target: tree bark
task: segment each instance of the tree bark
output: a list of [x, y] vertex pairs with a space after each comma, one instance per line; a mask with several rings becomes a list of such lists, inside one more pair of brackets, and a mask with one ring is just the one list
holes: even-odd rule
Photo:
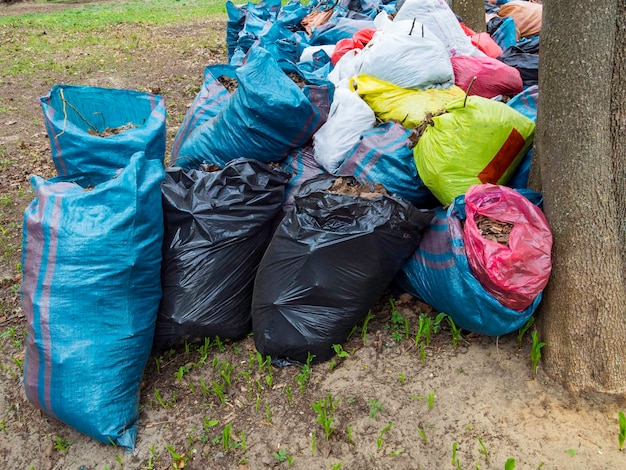
[[482, 32], [486, 31], [485, 10], [484, 0], [452, 0], [448, 2], [455, 13], [462, 18], [466, 26], [467, 26], [476, 32]]
[[541, 336], [546, 343], [543, 365], [547, 373], [571, 390], [619, 394], [626, 392], [626, 82], [626, 0], [552, 0], [545, 2], [541, 39], [540, 90], [535, 147], [544, 198], [544, 209], [553, 231], [553, 272], [537, 317]]

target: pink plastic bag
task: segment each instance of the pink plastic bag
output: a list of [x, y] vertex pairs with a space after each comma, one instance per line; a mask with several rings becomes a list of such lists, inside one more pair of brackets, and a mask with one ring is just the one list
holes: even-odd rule
[[[481, 184], [470, 187], [466, 194], [466, 219], [464, 229], [464, 239], [468, 261], [474, 275], [488, 292], [504, 306], [513, 310], [522, 311], [527, 308], [546, 286], [551, 270], [551, 258], [552, 234], [548, 223], [540, 209], [516, 191], [504, 186], [489, 184]], [[481, 215], [493, 221], [502, 222], [513, 225], [508, 237], [508, 245], [484, 237], [477, 223], [484, 224]], [[497, 224], [496, 228], [503, 228], [501, 224]]]
[[452, 65], [455, 78], [455, 84], [466, 91], [474, 78], [476, 78], [470, 90], [470, 95], [476, 95], [488, 98], [492, 98], [499, 95], [511, 96], [515, 96], [523, 91], [523, 82], [519, 70], [500, 61], [489, 57], [458, 56], [450, 58]]

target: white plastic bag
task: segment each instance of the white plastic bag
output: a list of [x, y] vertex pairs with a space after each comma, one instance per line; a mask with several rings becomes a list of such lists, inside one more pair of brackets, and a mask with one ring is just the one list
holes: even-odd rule
[[299, 58], [299, 62], [307, 62], [313, 60], [313, 56], [317, 51], [323, 50], [330, 58], [333, 54], [335, 47], [334, 43], [331, 45], [327, 45], [311, 46], [304, 48]]
[[386, 20], [379, 14], [375, 21], [377, 28], [381, 28], [366, 47], [361, 51], [359, 59], [358, 74], [364, 74], [393, 84], [401, 88], [414, 89], [423, 89], [442, 86], [447, 87], [454, 84], [454, 74], [448, 53], [442, 42], [423, 23], [408, 21], [395, 23]]
[[394, 18], [394, 22], [414, 19], [418, 22], [424, 23], [429, 30], [438, 38], [442, 41], [450, 57], [459, 55], [474, 56], [480, 56], [485, 55], [472, 45], [471, 41], [464, 33], [455, 15], [445, 0], [406, 0]]
[[314, 156], [319, 165], [333, 175], [348, 156], [349, 152], [359, 140], [363, 132], [374, 127], [376, 120], [374, 112], [356, 93], [344, 88], [337, 88], [332, 103], [327, 121], [313, 136], [314, 146]]
[[328, 80], [337, 86], [343, 81], [357, 74], [357, 71], [360, 64], [360, 49], [353, 49], [353, 50], [346, 52], [339, 60], [331, 72], [327, 76]]

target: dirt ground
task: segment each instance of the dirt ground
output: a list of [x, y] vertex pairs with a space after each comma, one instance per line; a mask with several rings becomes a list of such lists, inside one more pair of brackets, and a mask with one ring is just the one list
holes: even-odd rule
[[[204, 359], [198, 344], [149, 359], [141, 389], [139, 429], [135, 451], [130, 452], [94, 441], [34, 408], [26, 399], [21, 377], [24, 357], [25, 320], [19, 302], [22, 211], [33, 197], [28, 175], [54, 176], [49, 143], [37, 99], [58, 83], [137, 89], [161, 94], [166, 98], [168, 114], [168, 149], [188, 106], [199, 89], [205, 65], [225, 62], [225, 39], [209, 46], [200, 43], [185, 50], [170, 49], [165, 60], [156, 60], [147, 68], [145, 57], [80, 76], [47, 75], [19, 82], [3, 77], [0, 83], [0, 103], [8, 103], [9, 111], [0, 113], [0, 224], [4, 254], [0, 262], [0, 459], [11, 469], [230, 469], [292, 468], [297, 469], [503, 469], [508, 459], [515, 459], [515, 469], [585, 470], [626, 468], [626, 453], [618, 451], [618, 411], [626, 408], [624, 398], [572, 396], [544, 374], [540, 363], [534, 380], [530, 362], [530, 340], [527, 334], [519, 346], [517, 333], [498, 338], [467, 334], [457, 345], [445, 322], [421, 355], [414, 341], [419, 315], [430, 308], [408, 297], [396, 302], [397, 311], [408, 320], [410, 337], [395, 334], [387, 293], [376, 307], [365, 332], [360, 324], [344, 348], [348, 355], [312, 366], [308, 381], [301, 366], [262, 368], [256, 361], [253, 338], [211, 347]], [[204, 21], [185, 26], [154, 29], [154, 37], [198, 37], [217, 29], [225, 37], [225, 21]], [[222, 398], [203, 389], [202, 384], [218, 380], [221, 363], [232, 365], [231, 382]], [[312, 404], [330, 398], [334, 407], [332, 427], [328, 440]], [[69, 8], [73, 6], [26, 3], [0, 7], [0, 15], [50, 8]]]

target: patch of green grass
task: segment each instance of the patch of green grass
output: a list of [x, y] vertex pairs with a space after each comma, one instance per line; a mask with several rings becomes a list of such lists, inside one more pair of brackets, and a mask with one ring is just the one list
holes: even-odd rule
[[[117, 62], [129, 59], [136, 53], [152, 46], [150, 31], [152, 27], [166, 24], [174, 26], [205, 20], [212, 17], [225, 17], [225, 2], [216, 0], [187, 0], [182, 4], [174, 0], [157, 0], [149, 2], [131, 0], [118, 3], [86, 4], [45, 13], [37, 13], [0, 17], [0, 43], [4, 44], [0, 52], [0, 61], [3, 65], [0, 77], [7, 77], [51, 72], [69, 75], [92, 72], [110, 68]], [[157, 42], [166, 50], [168, 42], [175, 41], [176, 37], [160, 37]], [[198, 45], [210, 38], [198, 38]]]

